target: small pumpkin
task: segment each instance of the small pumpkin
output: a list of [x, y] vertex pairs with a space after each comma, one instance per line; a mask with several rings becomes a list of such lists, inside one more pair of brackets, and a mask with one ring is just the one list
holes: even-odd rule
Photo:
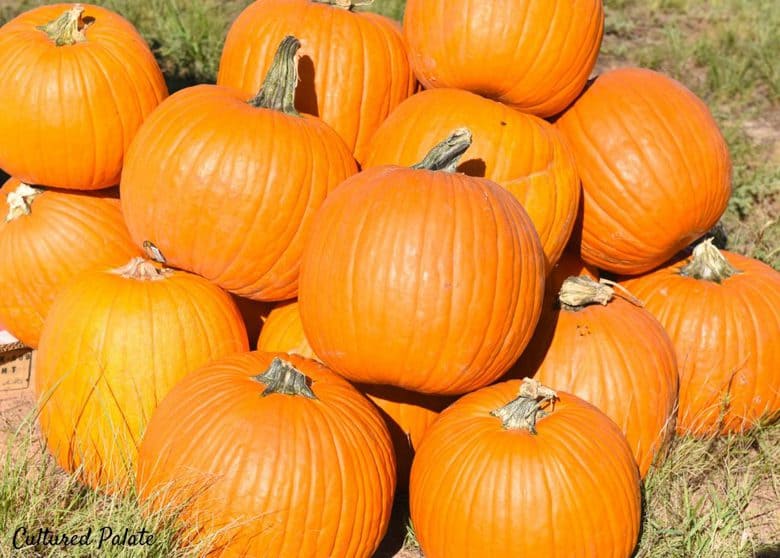
[[204, 367], [183, 379], [169, 394], [152, 417], [140, 448], [137, 486], [140, 497], [153, 509], [182, 509], [179, 519], [196, 529], [195, 540], [213, 538], [215, 554], [236, 556], [369, 557], [374, 554], [389, 524], [395, 485], [395, 466], [389, 433], [375, 408], [348, 383], [317, 362], [294, 355], [258, 352], [230, 356]]
[[228, 33], [220, 62], [217, 83], [241, 89], [245, 94], [255, 94], [272, 62], [275, 48], [287, 33], [300, 38], [302, 45], [299, 73], [301, 82], [296, 92], [295, 105], [300, 112], [320, 117], [336, 131], [360, 161], [371, 135], [396, 106], [414, 92], [417, 84], [412, 71], [398, 24], [386, 17], [372, 13], [352, 11], [359, 1], [339, 0], [258, 0], [247, 7], [234, 21]]
[[297, 113], [293, 105], [297, 76], [298, 40], [289, 35], [279, 47], [277, 57], [258, 96], [250, 98], [236, 88], [201, 85], [179, 91], [163, 103], [143, 125], [131, 147], [121, 182], [122, 209], [134, 241], [139, 244], [148, 238], [161, 250], [171, 265], [203, 276], [228, 291], [255, 300], [285, 300], [295, 296], [303, 246], [315, 211], [333, 188], [357, 170], [356, 162], [338, 135], [319, 119]]
[[514, 380], [490, 386], [465, 396], [443, 411], [424, 437], [413, 462], [410, 483], [410, 511], [415, 533], [426, 558], [535, 556], [542, 548], [545, 555], [578, 558], [629, 558], [639, 537], [641, 505], [640, 480], [631, 451], [619, 428], [597, 408], [570, 394], [554, 391], [533, 380]]
[[33, 187], [11, 177], [0, 190], [0, 303], [0, 319], [14, 336], [30, 347], [37, 348], [44, 321], [59, 289], [80, 272], [118, 266], [140, 253], [132, 241], [123, 220], [118, 200], [110, 197], [111, 193], [90, 194]]
[[68, 189], [91, 190], [118, 185], [126, 151], [142, 122], [168, 94], [162, 74], [149, 47], [131, 24], [116, 13], [95, 5], [61, 3], [38, 7], [21, 14], [0, 28], [0, 118], [0, 167], [24, 182]]
[[411, 169], [394, 165], [371, 168], [342, 183], [327, 199], [315, 218], [301, 269], [299, 305], [306, 338], [319, 358], [334, 370], [354, 382], [389, 385], [429, 394], [452, 395], [468, 392], [494, 381], [507, 371], [526, 346], [538, 319], [543, 295], [545, 264], [540, 241], [526, 212], [510, 193], [492, 181], [454, 173], [458, 159], [472, 142], [469, 130], [459, 130], [435, 148], [423, 162]]
[[630, 297], [615, 296], [615, 290], [607, 284], [597, 282], [586, 276], [565, 279], [560, 291], [557, 309], [545, 309], [546, 321], [554, 324], [551, 337], [546, 343], [532, 344], [514, 367], [514, 377], [525, 375], [532, 376], [540, 382], [575, 395], [593, 404], [613, 420], [625, 435], [643, 478], [653, 463], [661, 459], [674, 432], [679, 382], [675, 350], [671, 340], [655, 317]]
[[363, 169], [386, 164], [411, 165], [424, 158], [429, 147], [450, 130], [460, 127], [469, 128], [473, 135], [473, 142], [466, 157], [458, 164], [458, 171], [470, 176], [485, 177], [502, 185], [518, 199], [528, 213], [540, 237], [550, 267], [560, 258], [574, 226], [580, 201], [580, 183], [572, 154], [561, 134], [555, 127], [538, 117], [518, 112], [498, 102], [483, 98], [470, 92], [452, 89], [433, 89], [414, 95], [398, 106], [372, 137], [363, 165]]
[[120, 268], [82, 273], [62, 288], [47, 316], [41, 336], [34, 390], [41, 401], [39, 421], [47, 446], [61, 467], [71, 474], [77, 472], [87, 485], [110, 492], [123, 492], [134, 475], [138, 444], [154, 409], [175, 383], [191, 371], [221, 356], [249, 349], [246, 333], [240, 314], [228, 295], [202, 278], [185, 272], [162, 268], [144, 258], [135, 258]]
[[557, 120], [556, 125], [564, 134], [573, 150], [583, 186], [582, 257], [587, 263], [615, 273], [630, 275], [644, 273], [664, 263], [715, 225], [724, 212], [731, 193], [731, 163], [726, 143], [706, 105], [680, 83], [659, 73], [639, 68], [620, 68], [602, 73], [572, 106]]
[[582, 90], [597, 59], [604, 29], [604, 13], [602, 0], [492, 0], [407, 0], [403, 25], [412, 64], [416, 75], [426, 88], [453, 88], [467, 90], [499, 101], [521, 111], [543, 117], [553, 116], [567, 107]]
[[702, 436], [743, 432], [762, 422], [770, 422], [780, 417], [780, 298], [780, 274], [760, 261], [716, 248], [709, 239], [695, 246], [691, 256], [679, 258], [654, 272], [621, 282], [644, 301], [646, 307], [663, 324], [676, 349], [680, 370], [679, 410], [677, 428], [678, 433]]
[[258, 341], [258, 349], [267, 352], [282, 352], [299, 355], [308, 358], [318, 360], [306, 338], [300, 316], [299, 307], [297, 300], [277, 304], [265, 320]]

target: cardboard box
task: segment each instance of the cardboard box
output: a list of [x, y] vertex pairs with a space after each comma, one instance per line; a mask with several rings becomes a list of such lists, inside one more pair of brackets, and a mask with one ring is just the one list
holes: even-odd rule
[[31, 409], [34, 399], [33, 386], [35, 366], [35, 351], [18, 341], [5, 331], [0, 331], [0, 410], [7, 411], [24, 408]]

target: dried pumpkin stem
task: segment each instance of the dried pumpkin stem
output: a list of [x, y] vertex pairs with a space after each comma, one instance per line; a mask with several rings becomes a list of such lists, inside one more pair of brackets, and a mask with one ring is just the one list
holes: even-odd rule
[[452, 133], [448, 138], [433, 148], [421, 162], [411, 167], [414, 169], [453, 172], [455, 172], [460, 159], [464, 153], [468, 150], [472, 143], [472, 135], [469, 129], [465, 128], [459, 128]]
[[91, 23], [83, 19], [84, 8], [81, 4], [76, 4], [56, 19], [44, 25], [38, 26], [35, 28], [45, 33], [58, 46], [68, 46], [87, 41], [85, 32]]
[[741, 273], [741, 271], [732, 266], [717, 247], [713, 244], [713, 239], [709, 238], [695, 247], [689, 263], [680, 270], [680, 274], [687, 277], [719, 283], [737, 274]]
[[262, 394], [263, 397], [273, 394], [282, 394], [296, 396], [300, 396], [311, 399], [317, 399], [315, 395], [308, 384], [308, 378], [293, 365], [277, 357], [278, 358], [274, 358], [269, 368], [262, 374], [252, 377], [257, 381], [265, 384], [266, 387]]
[[537, 434], [536, 425], [539, 419], [550, 414], [543, 408], [557, 399], [557, 392], [541, 384], [535, 379], [524, 378], [519, 391], [518, 397], [506, 405], [489, 413], [500, 419], [504, 428], [508, 430], [526, 430], [532, 434]]
[[322, 3], [350, 11], [352, 11], [355, 7], [359, 7], [368, 6], [373, 4], [374, 0], [312, 0], [316, 3]]
[[30, 215], [32, 211], [32, 204], [35, 198], [44, 192], [44, 189], [35, 188], [27, 184], [21, 183], [16, 189], [7, 195], [8, 212], [5, 218], [5, 222], [10, 222], [22, 216]]
[[295, 92], [298, 82], [298, 62], [297, 53], [301, 45], [300, 41], [295, 37], [290, 35], [284, 38], [277, 50], [274, 59], [261, 88], [257, 95], [248, 102], [255, 107], [280, 111], [290, 115], [298, 116], [299, 112], [295, 108]]
[[150, 261], [142, 257], [135, 257], [127, 264], [118, 268], [113, 269], [109, 272], [118, 275], [124, 278], [145, 281], [153, 281], [162, 280], [174, 271], [167, 268], [160, 268]]
[[609, 286], [595, 281], [589, 277], [585, 276], [577, 277], [573, 276], [566, 279], [563, 283], [559, 293], [559, 299], [561, 307], [566, 310], [575, 311], [579, 310], [589, 305], [596, 304], [606, 305], [614, 298], [614, 290]]

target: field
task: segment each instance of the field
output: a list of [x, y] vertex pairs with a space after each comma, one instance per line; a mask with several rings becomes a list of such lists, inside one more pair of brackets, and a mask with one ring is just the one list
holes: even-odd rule
[[[660, 70], [680, 80], [707, 102], [726, 135], [734, 163], [734, 194], [718, 235], [727, 248], [761, 259], [780, 270], [780, 35], [780, 11], [775, 0], [607, 0], [607, 30], [598, 67], [602, 69], [631, 64]], [[664, 464], [652, 471], [645, 484], [645, 517], [637, 558], [780, 557], [780, 426], [774, 425], [743, 436], [708, 440], [676, 439]], [[44, 525], [58, 531], [82, 532], [87, 528], [108, 525], [150, 530], [156, 534], [154, 546], [107, 548], [106, 556], [199, 556], [199, 549], [178, 550], [173, 525], [164, 517], [142, 518], [134, 499], [109, 498], [90, 491], [56, 469], [36, 434], [31, 416], [20, 428], [11, 428], [11, 417], [0, 417], [0, 442], [6, 441], [0, 474], [0, 556], [10, 555], [10, 541], [18, 525]], [[215, 79], [222, 42], [231, 20], [248, 2], [244, 0], [109, 0], [96, 2], [117, 10], [133, 21], [152, 45], [172, 89]], [[391, 533], [380, 556], [420, 556], [401, 501]], [[41, 2], [0, 0], [0, 23]], [[400, 19], [404, 2], [400, 0], [376, 0], [372, 9]], [[41, 547], [20, 552], [13, 556], [55, 556], [57, 551]], [[89, 556], [89, 551], [76, 549], [67, 556]]]

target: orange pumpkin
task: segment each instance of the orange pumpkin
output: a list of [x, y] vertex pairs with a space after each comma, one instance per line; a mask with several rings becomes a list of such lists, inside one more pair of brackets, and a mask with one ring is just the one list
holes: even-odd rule
[[597, 59], [604, 29], [604, 15], [602, 0], [490, 0], [407, 0], [403, 25], [413, 67], [418, 79], [428, 88], [453, 88], [467, 90], [502, 102], [524, 112], [544, 117], [555, 115], [567, 107], [582, 90]]
[[549, 314], [546, 321], [553, 324], [551, 337], [546, 344], [529, 345], [532, 349], [522, 356], [514, 368], [514, 375], [533, 375], [539, 382], [573, 394], [593, 404], [613, 420], [625, 435], [640, 469], [640, 475], [644, 477], [651, 465], [660, 458], [674, 432], [679, 379], [674, 346], [661, 325], [650, 312], [618, 296], [611, 287], [584, 276], [566, 278], [558, 296], [559, 309], [542, 311]]
[[711, 114], [703, 102], [678, 82], [659, 73], [639, 68], [624, 68], [606, 72], [598, 77], [578, 100], [555, 122], [573, 149], [583, 188], [582, 257], [588, 263], [612, 272], [631, 275], [646, 272], [664, 263], [693, 241], [707, 232], [719, 219], [725, 210], [731, 191], [731, 164], [726, 144]]
[[110, 492], [123, 491], [134, 474], [138, 445], [148, 421], [157, 405], [177, 381], [193, 370], [220, 356], [249, 349], [246, 334], [240, 314], [228, 295], [202, 278], [185, 272], [159, 268], [143, 258], [135, 258], [125, 266], [107, 271], [94, 271], [81, 274], [61, 290], [49, 312], [41, 336], [34, 390], [42, 402], [38, 419], [48, 447], [61, 467], [71, 473], [77, 472], [86, 484]]
[[8, 180], [0, 190], [0, 299], [0, 319], [14, 336], [30, 347], [37, 348], [44, 320], [59, 289], [69, 280], [80, 272], [116, 266], [141, 253], [133, 244], [122, 217], [118, 200], [104, 195], [91, 195], [60, 190], [46, 190], [32, 187], [12, 178]]
[[726, 251], [719, 251], [709, 240], [697, 245], [691, 257], [681, 258], [649, 274], [622, 283], [643, 300], [647, 309], [654, 314], [666, 329], [676, 349], [680, 370], [679, 412], [676, 429], [679, 433], [706, 436], [746, 431], [761, 422], [772, 422], [780, 415], [780, 273], [759, 261]]
[[353, 157], [338, 135], [318, 118], [298, 114], [292, 104], [297, 78], [296, 53], [300, 45], [294, 37], [285, 38], [260, 94], [250, 99], [239, 90], [205, 84], [180, 91], [165, 101], [143, 125], [129, 151], [121, 183], [122, 209], [133, 238], [138, 244], [149, 239], [159, 248], [171, 265], [197, 273], [233, 293], [256, 300], [284, 300], [295, 296], [302, 250], [314, 213], [329, 191], [357, 170]]
[[[439, 414], [454, 399], [427, 395], [389, 386], [363, 384], [355, 386], [379, 408], [390, 432], [396, 457], [398, 486], [402, 490], [406, 490], [413, 456], [426, 430]], [[264, 324], [257, 347], [263, 351], [296, 354], [312, 359], [318, 360], [307, 340], [304, 332], [297, 301], [279, 304], [269, 315]]]
[[467, 127], [473, 132], [473, 143], [457, 170], [471, 176], [485, 177], [502, 185], [518, 199], [528, 213], [539, 235], [550, 267], [558, 260], [571, 234], [576, 218], [580, 197], [580, 183], [572, 153], [555, 127], [540, 118], [517, 112], [502, 104], [465, 91], [450, 89], [434, 89], [417, 94], [404, 101], [381, 126], [372, 139], [362, 168], [388, 164], [411, 165], [422, 159], [431, 145], [456, 127]]
[[316, 362], [293, 355], [256, 352], [226, 357], [188, 376], [172, 390], [152, 418], [140, 448], [137, 486], [141, 499], [149, 502], [152, 509], [183, 509], [178, 517], [196, 530], [195, 540], [213, 537], [214, 555], [286, 557], [371, 557], [388, 527], [395, 485], [395, 469], [390, 436], [376, 409], [346, 381]]
[[167, 89], [161, 72], [148, 46], [130, 23], [118, 15], [104, 8], [88, 4], [54, 4], [33, 9], [18, 16], [0, 29], [0, 119], [0, 167], [24, 182], [68, 189], [93, 190], [118, 184], [126, 150], [144, 119], [167, 95]]
[[348, 0], [258, 0], [246, 8], [234, 22], [227, 36], [220, 64], [217, 84], [239, 88], [249, 95], [256, 92], [271, 63], [275, 48], [286, 34], [292, 34], [301, 39], [300, 84], [296, 93], [295, 106], [302, 112], [320, 117], [339, 134], [358, 159], [362, 159], [365, 146], [376, 129], [397, 105], [415, 91], [416, 85], [398, 23], [378, 14], [351, 11], [355, 3]]
[[640, 482], [637, 468], [626, 440], [615, 424], [597, 408], [572, 395], [553, 391], [533, 381], [512, 380], [468, 394], [446, 409], [427, 432], [413, 462], [410, 484], [410, 510], [416, 536], [426, 558], [506, 557], [544, 555], [577, 558], [629, 558], [636, 544], [640, 525]]
[[318, 357], [334, 370], [355, 382], [390, 385], [430, 394], [452, 395], [470, 391], [497, 380], [517, 359], [527, 343], [538, 320], [544, 287], [544, 253], [529, 217], [514, 197], [494, 182], [451, 172], [470, 143], [470, 132], [461, 130], [437, 147], [417, 168], [386, 166], [369, 169], [346, 181], [327, 198], [316, 217], [302, 263], [299, 300], [305, 334]]

